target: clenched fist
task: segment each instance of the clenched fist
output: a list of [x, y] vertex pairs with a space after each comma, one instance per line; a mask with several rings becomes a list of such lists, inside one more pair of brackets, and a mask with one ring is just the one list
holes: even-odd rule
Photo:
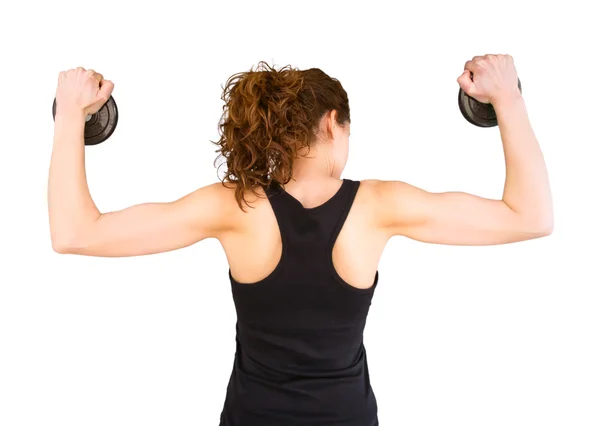
[[111, 95], [115, 85], [110, 81], [104, 79], [102, 75], [92, 70], [87, 70], [80, 67], [59, 74], [58, 84], [56, 95], [57, 115], [67, 113], [74, 113], [90, 115], [98, 112], [103, 105], [107, 102]]
[[518, 86], [518, 78], [513, 59], [510, 55], [495, 55], [489, 54], [484, 56], [476, 56], [465, 64], [465, 70], [457, 80], [461, 88], [466, 94], [480, 102], [495, 104], [505, 99], [521, 95]]

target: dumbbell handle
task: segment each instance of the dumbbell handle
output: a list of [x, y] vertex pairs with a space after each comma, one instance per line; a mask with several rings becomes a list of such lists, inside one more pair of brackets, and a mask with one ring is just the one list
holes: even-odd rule
[[[492, 103], [484, 103], [477, 100], [468, 95], [460, 88], [459, 90], [458, 103], [460, 111], [466, 120], [479, 127], [494, 127], [498, 125], [497, 117], [494, 109]], [[521, 83], [518, 79], [518, 87], [521, 92]], [[471, 72], [471, 79], [473, 76]]]
[[[518, 79], [518, 88], [521, 93], [522, 91], [522, 89], [520, 79]], [[473, 74], [474, 73], [470, 72], [470, 78], [473, 82]], [[468, 95], [467, 95], [467, 96], [471, 97]]]
[[[87, 114], [85, 120], [85, 124], [84, 139], [85, 145], [96, 145], [103, 142], [111, 136], [117, 126], [118, 118], [118, 109], [113, 97], [111, 96], [105, 104], [94, 114]], [[56, 99], [55, 97], [52, 109], [53, 117], [55, 120], [56, 110]]]
[[86, 120], [85, 121], [87, 122], [91, 121], [89, 120], [94, 116], [89, 114], [86, 116]]

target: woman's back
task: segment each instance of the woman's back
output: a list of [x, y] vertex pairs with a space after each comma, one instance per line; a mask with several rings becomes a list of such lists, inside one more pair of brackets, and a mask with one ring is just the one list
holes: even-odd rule
[[[232, 275], [238, 282], [250, 285], [267, 277], [276, 267], [280, 260], [282, 252], [282, 240], [278, 220], [271, 204], [261, 187], [259, 196], [248, 195], [251, 205], [245, 212], [239, 209], [231, 189], [223, 187], [218, 190], [223, 200], [219, 205], [231, 219], [231, 231], [225, 234], [219, 239], [226, 254]], [[381, 228], [378, 210], [383, 206], [375, 202], [374, 181], [362, 181], [359, 187], [337, 237], [331, 255], [335, 269], [348, 286], [363, 289], [371, 287], [381, 254], [390, 236]], [[334, 208], [340, 206], [337, 202], [343, 187], [343, 180], [332, 178], [324, 178], [305, 182], [296, 182], [292, 185], [286, 185], [285, 195], [287, 211], [296, 208], [306, 214], [317, 214], [326, 207], [328, 215], [334, 215], [330, 208], [332, 203]], [[321, 260], [314, 256], [313, 261]]]
[[[339, 275], [333, 263], [345, 253], [362, 253], [368, 248], [355, 249], [361, 243], [349, 244], [349, 239], [338, 244], [337, 238], [354, 208], [354, 201], [361, 182], [344, 180], [339, 182], [337, 190], [326, 200], [313, 207], [304, 207], [300, 201], [278, 186], [266, 188], [267, 201], [247, 215], [247, 231], [263, 230], [265, 234], [278, 236], [261, 242], [254, 236], [248, 240], [250, 245], [228, 256], [232, 266], [230, 278], [237, 315], [236, 356], [221, 421], [221, 425], [295, 425], [336, 424], [364, 426], [377, 424], [377, 406], [370, 384], [363, 340], [363, 331], [377, 280], [377, 272], [372, 273], [370, 285], [364, 288], [353, 287]], [[242, 271], [248, 271], [246, 263], [256, 264], [256, 275], [245, 274], [245, 279], [238, 278], [233, 271], [233, 266], [238, 264], [237, 254], [241, 255]], [[344, 247], [333, 256], [335, 244]], [[233, 237], [229, 244], [239, 249]]]

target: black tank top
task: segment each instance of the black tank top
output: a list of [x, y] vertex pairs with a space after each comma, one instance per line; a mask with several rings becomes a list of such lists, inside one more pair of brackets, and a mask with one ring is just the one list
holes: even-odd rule
[[278, 186], [272, 186], [265, 189], [279, 226], [282, 242], [282, 254], [279, 263], [269, 276], [255, 284], [240, 284], [229, 274], [237, 316], [236, 333], [236, 354], [219, 426], [378, 426], [377, 403], [370, 384], [366, 353], [363, 344], [363, 331], [378, 277], [377, 271], [372, 287], [365, 289], [353, 288], [340, 277], [333, 266], [332, 249], [356, 195], [360, 182], [344, 179], [342, 185], [332, 198], [316, 208], [304, 208], [300, 202]]

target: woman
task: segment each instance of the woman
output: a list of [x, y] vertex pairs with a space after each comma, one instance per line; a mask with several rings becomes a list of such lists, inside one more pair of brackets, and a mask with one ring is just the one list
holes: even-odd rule
[[83, 133], [86, 115], [94, 113], [108, 100], [114, 86], [99, 73], [80, 68], [59, 74], [55, 135], [49, 181], [49, 213], [53, 249], [60, 253], [99, 256], [135, 256], [175, 250], [211, 237], [220, 240], [230, 265], [229, 276], [238, 318], [236, 355], [221, 417], [221, 426], [377, 425], [377, 405], [370, 383], [362, 332], [378, 278], [377, 265], [387, 241], [396, 234], [428, 243], [463, 245], [491, 245], [521, 241], [549, 235], [553, 228], [553, 209], [545, 163], [527, 115], [512, 57], [505, 55], [488, 55], [469, 60], [457, 82], [467, 94], [483, 102], [491, 102], [497, 113], [506, 160], [506, 179], [503, 197], [498, 201], [460, 192], [431, 193], [402, 182], [374, 180], [355, 181], [340, 178], [348, 156], [350, 121], [348, 97], [340, 82], [318, 69], [298, 70], [287, 67], [276, 70], [261, 62], [259, 69], [231, 76], [224, 90], [225, 111], [220, 125], [220, 138], [216, 143], [228, 169], [222, 182], [209, 185], [173, 202], [136, 205], [120, 211], [100, 213], [90, 196], [85, 177]]

